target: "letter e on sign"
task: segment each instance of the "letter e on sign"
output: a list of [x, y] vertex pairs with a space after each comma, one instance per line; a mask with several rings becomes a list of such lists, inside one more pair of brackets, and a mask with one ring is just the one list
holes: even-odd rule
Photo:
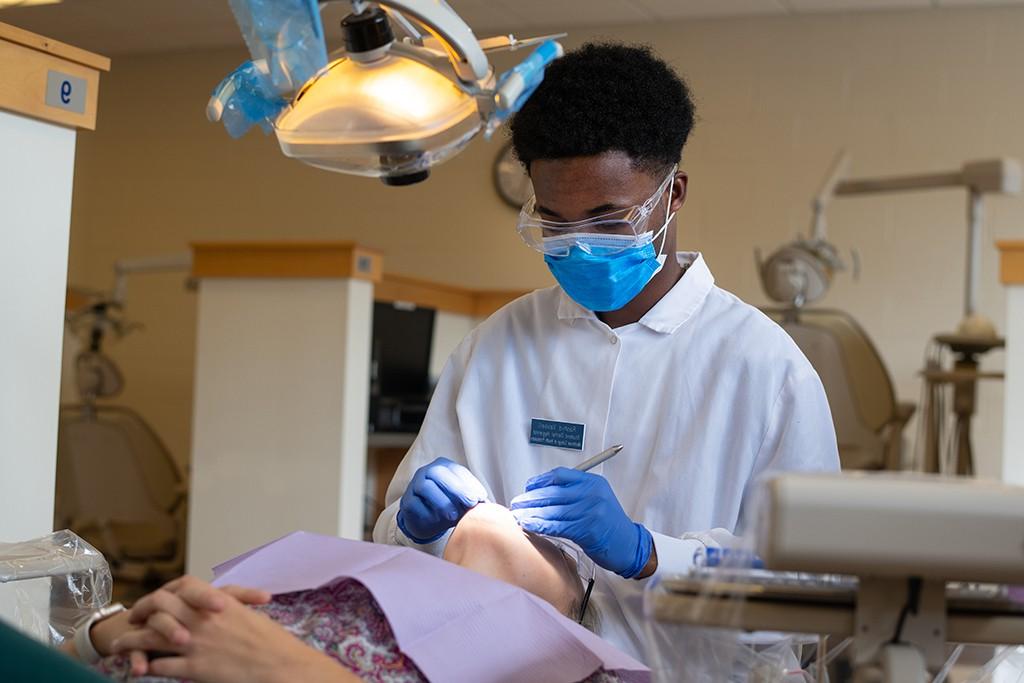
[[47, 74], [47, 80], [45, 98], [46, 105], [69, 111], [78, 114], [85, 114], [87, 83], [85, 79], [74, 76], [50, 69]]

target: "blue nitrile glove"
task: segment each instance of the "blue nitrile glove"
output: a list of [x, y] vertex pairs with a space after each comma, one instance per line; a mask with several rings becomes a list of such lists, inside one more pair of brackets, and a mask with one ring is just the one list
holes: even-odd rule
[[649, 560], [653, 545], [653, 538], [650, 532], [640, 524], [634, 522], [626, 515], [606, 479], [598, 475], [565, 468], [558, 468], [527, 480], [526, 492], [512, 499], [510, 507], [523, 529], [535, 533], [569, 539], [577, 544], [597, 564], [626, 578], [632, 578], [641, 572]]
[[397, 523], [403, 533], [417, 543], [431, 543], [442, 537], [447, 530], [456, 525], [463, 515], [475, 505], [488, 499], [486, 490], [477, 478], [465, 467], [446, 458], [438, 458], [416, 471], [400, 502]]

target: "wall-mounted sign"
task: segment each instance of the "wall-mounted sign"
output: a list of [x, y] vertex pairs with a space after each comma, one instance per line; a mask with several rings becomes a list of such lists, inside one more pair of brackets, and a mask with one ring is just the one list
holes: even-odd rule
[[50, 69], [47, 73], [47, 80], [45, 101], [47, 105], [80, 114], [85, 112], [87, 84], [85, 79], [73, 76]]

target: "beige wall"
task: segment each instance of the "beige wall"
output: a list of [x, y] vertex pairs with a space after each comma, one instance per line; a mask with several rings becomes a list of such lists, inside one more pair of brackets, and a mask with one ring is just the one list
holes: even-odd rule
[[[809, 200], [839, 146], [853, 153], [853, 174], [888, 174], [957, 168], [964, 159], [1001, 155], [1024, 157], [1024, 9], [1005, 8], [708, 21], [625, 28], [614, 37], [652, 42], [689, 79], [698, 99], [700, 118], [683, 163], [691, 175], [690, 198], [679, 219], [682, 246], [704, 251], [720, 284], [754, 303], [764, 302], [753, 266], [752, 248], [770, 248], [807, 228]], [[79, 136], [70, 265], [72, 283], [108, 287], [114, 259], [183, 250], [190, 240], [262, 238], [350, 238], [385, 250], [387, 271], [480, 287], [527, 288], [551, 283], [540, 258], [521, 244], [512, 229], [516, 212], [501, 203], [491, 186], [491, 163], [499, 146], [477, 141], [461, 156], [436, 170], [428, 183], [409, 188], [386, 188], [378, 182], [309, 169], [280, 155], [275, 140], [257, 133], [235, 142], [203, 116], [205, 100], [220, 78], [244, 57], [238, 50], [116, 59], [104, 86], [98, 132]], [[962, 304], [965, 196], [961, 191], [935, 191], [911, 195], [841, 200], [829, 212], [831, 234], [839, 246], [859, 248], [864, 266], [860, 283], [841, 275], [824, 304], [852, 312], [874, 337], [896, 379], [901, 398], [917, 401], [922, 352], [929, 335], [956, 325]], [[136, 276], [129, 284], [128, 313], [147, 325], [112, 348], [127, 377], [126, 401], [149, 418], [180, 460], [188, 459], [196, 301], [175, 275]], [[993, 239], [1024, 236], [1024, 199], [994, 198], [986, 202], [981, 308], [1003, 329], [1004, 292], [997, 282]], [[983, 390], [978, 435], [982, 472], [995, 472], [1001, 420], [1001, 387]], [[570, 45], [594, 34], [575, 30]]]

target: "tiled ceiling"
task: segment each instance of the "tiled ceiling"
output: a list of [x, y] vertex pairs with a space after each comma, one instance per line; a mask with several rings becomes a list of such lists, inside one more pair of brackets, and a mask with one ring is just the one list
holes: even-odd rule
[[[165, 51], [236, 45], [241, 41], [226, 0], [65, 0], [60, 4], [0, 9], [0, 22], [5, 22], [104, 54]], [[907, 9], [941, 9], [951, 7], [1009, 5], [1024, 6], [1024, 0], [448, 0], [479, 35], [555, 27], [566, 28], [718, 17]], [[347, 11], [346, 3], [335, 3], [324, 10], [325, 23], [334, 25]]]

